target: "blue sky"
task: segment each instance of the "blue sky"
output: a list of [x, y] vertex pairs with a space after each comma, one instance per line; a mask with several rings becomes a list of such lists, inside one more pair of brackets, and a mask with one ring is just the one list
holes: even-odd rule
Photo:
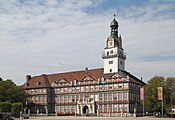
[[103, 62], [101, 55], [106, 44], [107, 37], [110, 35], [110, 30], [109, 25], [113, 18], [112, 14], [116, 11], [116, 18], [119, 23], [119, 34], [121, 34], [123, 39], [123, 46], [127, 54], [126, 65], [126, 70], [138, 77], [143, 77], [145, 82], [155, 75], [168, 76], [174, 76], [175, 66], [175, 39], [175, 1], [173, 0], [94, 0], [17, 0], [0, 0], [0, 42], [1, 40], [0, 49], [0, 76], [4, 79], [11, 79], [18, 85], [25, 83], [25, 75], [29, 74], [33, 76], [44, 74], [49, 74], [67, 71], [82, 70], [86, 67], [90, 69], [103, 67]]

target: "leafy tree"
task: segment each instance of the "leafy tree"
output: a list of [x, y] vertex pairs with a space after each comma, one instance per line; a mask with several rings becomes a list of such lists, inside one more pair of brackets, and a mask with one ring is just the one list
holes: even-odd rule
[[164, 89], [164, 95], [165, 96], [164, 99], [165, 97], [164, 101], [165, 107], [167, 114], [170, 110], [171, 112], [172, 106], [173, 105], [175, 105], [175, 78], [173, 77], [168, 77], [166, 80], [165, 86]]
[[157, 91], [157, 87], [163, 87], [165, 83], [165, 81], [164, 77], [160, 76], [156, 76], [154, 77], [148, 81], [148, 83], [145, 87], [145, 103], [146, 107], [151, 107], [151, 108], [153, 112], [157, 112], [159, 111], [160, 113], [162, 106], [161, 101], [158, 100]]
[[27, 95], [24, 90], [24, 89], [20, 87], [15, 84], [10, 80], [3, 80], [5, 81], [0, 81], [0, 100], [1, 102], [8, 101], [13, 103], [16, 102], [20, 102], [25, 103], [27, 96]]

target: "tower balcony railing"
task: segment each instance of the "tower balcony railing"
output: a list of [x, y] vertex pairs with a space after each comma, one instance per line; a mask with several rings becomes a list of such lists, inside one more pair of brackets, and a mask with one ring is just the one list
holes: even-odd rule
[[103, 59], [111, 58], [120, 57], [126, 59], [126, 55], [124, 54], [116, 54], [118, 53], [111, 54], [107, 54], [103, 53], [102, 56]]

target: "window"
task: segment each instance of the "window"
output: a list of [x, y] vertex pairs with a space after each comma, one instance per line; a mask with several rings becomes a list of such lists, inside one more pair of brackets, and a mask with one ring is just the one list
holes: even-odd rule
[[111, 101], [112, 101], [112, 93], [109, 93], [108, 96], [108, 100]]
[[72, 102], [71, 95], [68, 95], [68, 102]]
[[124, 92], [123, 95], [123, 99], [126, 100], [127, 100], [127, 92]]
[[103, 85], [100, 85], [100, 90], [104, 89], [103, 88]]
[[122, 65], [122, 61], [120, 61], [120, 65]]
[[95, 97], [95, 101], [98, 101], [98, 94], [96, 94]]
[[79, 91], [79, 87], [76, 87], [76, 91]]
[[122, 92], [119, 92], [118, 95], [118, 99], [121, 100], [122, 100]]
[[63, 97], [63, 95], [61, 95], [60, 98], [60, 102], [64, 102]]
[[74, 111], [74, 107], [73, 105], [71, 111], [74, 112], [75, 110]]
[[46, 93], [46, 89], [43, 89], [43, 93]]
[[113, 96], [114, 100], [117, 100], [117, 93], [113, 93]]
[[112, 84], [110, 84], [108, 85], [109, 89], [112, 89]]
[[67, 88], [64, 88], [64, 92], [67, 92]]
[[110, 72], [112, 72], [112, 69], [110, 69]]
[[107, 112], [107, 104], [105, 104], [104, 107], [104, 112]]
[[109, 104], [108, 107], [109, 112], [111, 113], [112, 111], [112, 104]]
[[102, 105], [99, 105], [99, 111], [102, 112]]
[[[60, 96], [58, 94], [56, 102], [57, 100], [58, 104], [60, 101]], [[43, 98], [44, 99], [44, 95]], [[44, 102], [44, 100], [42, 101]]]
[[61, 92], [65, 91], [64, 90], [64, 88], [61, 88]]
[[75, 91], [75, 87], [74, 88], [73, 86], [72, 91]]
[[117, 84], [114, 84], [114, 89], [118, 88], [117, 87]]
[[40, 85], [42, 83], [38, 81], [37, 80], [36, 85]]
[[105, 85], [104, 86], [105, 90], [107, 90], [108, 86], [107, 84]]
[[65, 95], [64, 98], [64, 102], [68, 102], [67, 99], [67, 95]]
[[91, 90], [95, 89], [94, 88], [94, 86], [90, 86]]
[[104, 93], [104, 101], [107, 101], [107, 93]]
[[84, 89], [84, 87], [81, 87], [81, 91], [85, 90]]
[[111, 49], [110, 54], [113, 54], [113, 50], [112, 51]]
[[109, 61], [109, 64], [113, 64], [113, 61]]
[[128, 105], [126, 103], [124, 106], [124, 111], [127, 111]]
[[96, 85], [95, 88], [95, 90], [98, 90], [98, 87], [100, 86]]
[[64, 112], [64, 106], [60, 106], [60, 112]]
[[86, 91], [89, 91], [89, 86], [84, 87], [86, 88]]
[[102, 101], [102, 93], [99, 93], [99, 101]]
[[128, 87], [128, 83], [124, 83], [124, 88], [127, 89]]
[[42, 89], [39, 89], [40, 94], [42, 91]]
[[121, 103], [119, 106], [119, 111], [122, 111], [123, 107], [123, 105]]
[[80, 100], [79, 99], [79, 95], [76, 95], [76, 101]]
[[107, 56], [109, 56], [109, 52], [107, 52]]
[[122, 88], [122, 83], [119, 83], [119, 88]]
[[114, 107], [114, 111], [117, 111], [117, 106], [118, 108], [117, 104], [114, 104], [113, 107]]
[[72, 102], [75, 102], [75, 97], [76, 96], [72, 95]]
[[68, 87], [69, 92], [73, 91], [72, 90], [71, 86], [69, 89]]

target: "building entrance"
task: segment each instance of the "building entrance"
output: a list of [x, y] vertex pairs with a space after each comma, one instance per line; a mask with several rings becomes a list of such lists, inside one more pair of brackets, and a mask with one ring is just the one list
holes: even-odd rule
[[85, 105], [83, 108], [83, 114], [88, 114], [89, 110], [88, 106]]

